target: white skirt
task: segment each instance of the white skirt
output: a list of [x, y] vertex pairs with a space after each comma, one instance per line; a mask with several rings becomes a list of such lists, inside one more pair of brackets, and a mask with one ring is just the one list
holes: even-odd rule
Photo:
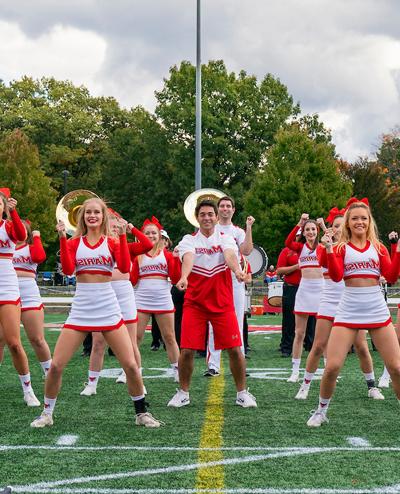
[[387, 326], [391, 321], [390, 313], [380, 288], [377, 284], [376, 286], [360, 287], [345, 287], [342, 297], [338, 306], [334, 321], [334, 326], [343, 326], [348, 328], [361, 329], [377, 328]]
[[171, 290], [171, 283], [166, 279], [155, 279], [150, 277], [148, 278], [141, 278], [134, 288], [137, 308], [138, 312], [157, 314], [174, 312], [175, 311], [170, 290]]
[[18, 281], [21, 299], [21, 311], [35, 310], [39, 310], [43, 309], [43, 305], [39, 290], [35, 278], [25, 277], [18, 277]]
[[300, 282], [299, 287], [296, 294], [294, 312], [296, 314], [317, 315], [324, 281], [323, 282], [323, 278], [315, 279], [308, 279], [302, 278]]
[[128, 280], [119, 280], [115, 281], [111, 281], [111, 285], [117, 297], [118, 302], [120, 307], [124, 323], [128, 324], [137, 322], [137, 311], [135, 297], [133, 288], [131, 282]]
[[0, 258], [0, 305], [10, 304], [17, 305], [20, 303], [20, 295], [18, 283], [18, 279], [14, 268], [12, 262], [12, 258]]
[[111, 285], [111, 282], [103, 282], [101, 283], [77, 283], [75, 295], [73, 299], [70, 313], [64, 325], [64, 328], [90, 332], [95, 331], [106, 331], [118, 329], [124, 323], [116, 295]]
[[329, 278], [324, 278], [324, 284], [317, 316], [317, 318], [333, 321], [336, 314], [337, 308], [342, 296], [345, 286], [344, 281], [336, 282], [333, 281]]

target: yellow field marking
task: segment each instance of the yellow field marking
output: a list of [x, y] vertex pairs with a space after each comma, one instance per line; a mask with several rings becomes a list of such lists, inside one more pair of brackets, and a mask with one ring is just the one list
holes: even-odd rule
[[[220, 376], [215, 378], [210, 378], [210, 382], [208, 388], [208, 395], [205, 410], [205, 417], [200, 440], [199, 448], [217, 448], [211, 451], [200, 450], [198, 457], [199, 464], [223, 460], [223, 454], [222, 450], [223, 442], [222, 431], [223, 433], [224, 413], [223, 403], [225, 382], [223, 370], [222, 359], [221, 362]], [[196, 489], [215, 489], [217, 494], [219, 489], [223, 490], [224, 486], [224, 465], [216, 465], [218, 466], [199, 468], [196, 481]]]

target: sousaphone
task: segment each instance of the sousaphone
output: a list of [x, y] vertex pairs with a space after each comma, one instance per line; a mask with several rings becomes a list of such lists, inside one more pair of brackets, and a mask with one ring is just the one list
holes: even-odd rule
[[217, 203], [219, 199], [227, 195], [225, 193], [216, 189], [208, 188], [204, 188], [195, 191], [190, 194], [186, 199], [184, 205], [184, 214], [187, 220], [195, 227], [199, 228], [199, 224], [195, 216], [195, 208], [201, 201], [206, 200], [211, 200]]
[[56, 217], [57, 221], [63, 221], [65, 225], [67, 234], [71, 236], [75, 233], [77, 225], [78, 215], [83, 203], [88, 199], [93, 198], [99, 198], [96, 194], [88, 190], [79, 189], [67, 193], [59, 202], [56, 209]]

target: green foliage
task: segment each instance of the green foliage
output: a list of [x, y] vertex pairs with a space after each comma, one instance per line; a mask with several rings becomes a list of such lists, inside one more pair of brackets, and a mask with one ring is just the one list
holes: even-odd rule
[[342, 208], [351, 192], [351, 184], [340, 176], [333, 146], [324, 142], [319, 143], [309, 137], [307, 131], [300, 129], [297, 123], [277, 133], [276, 142], [267, 152], [265, 158], [267, 165], [257, 176], [255, 181], [245, 198], [246, 210], [257, 218], [253, 228], [255, 241], [265, 247], [270, 257], [274, 262], [284, 244], [285, 238], [296, 223], [303, 212], [309, 213], [311, 218], [323, 216], [335, 205]]
[[377, 154], [377, 161], [390, 181], [394, 183], [400, 184], [400, 129], [398, 128], [389, 134], [383, 135], [381, 144]]

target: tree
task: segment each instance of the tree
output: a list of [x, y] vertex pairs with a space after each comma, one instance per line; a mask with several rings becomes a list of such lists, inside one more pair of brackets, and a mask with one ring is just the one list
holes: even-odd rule
[[380, 166], [383, 170], [391, 183], [395, 183], [400, 184], [400, 128], [396, 128], [392, 133], [383, 135], [382, 138], [382, 142], [377, 153], [377, 160]]
[[309, 137], [308, 132], [300, 128], [298, 124], [294, 124], [288, 128], [279, 131], [276, 136], [276, 142], [267, 152], [265, 157], [266, 165], [264, 169], [258, 173], [253, 185], [245, 197], [245, 206], [247, 211], [257, 217], [253, 228], [255, 241], [265, 248], [272, 259], [276, 258], [283, 246], [286, 237], [296, 223], [303, 212], [309, 213], [311, 218], [323, 216], [334, 206], [343, 207], [351, 193], [351, 184], [349, 180], [343, 179], [335, 155], [334, 146], [325, 142], [318, 142]]

